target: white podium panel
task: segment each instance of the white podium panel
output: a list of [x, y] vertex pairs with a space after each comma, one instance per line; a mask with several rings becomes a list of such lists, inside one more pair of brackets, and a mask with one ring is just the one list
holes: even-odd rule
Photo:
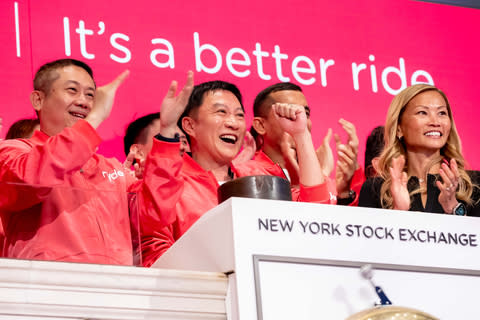
[[55, 262], [0, 259], [0, 320], [74, 320], [96, 319], [109, 320], [159, 319], [178, 320], [217, 320], [226, 319], [225, 299], [228, 283], [227, 277], [221, 273], [213, 273], [150, 269], [135, 267]]
[[374, 267], [374, 282], [381, 286], [395, 305], [420, 309], [441, 319], [478, 319], [480, 312], [474, 301], [474, 291], [480, 284], [480, 219], [476, 218], [433, 214], [277, 201], [233, 198], [208, 212], [168, 251], [154, 265], [160, 267], [206, 271], [234, 272], [236, 290], [232, 294], [237, 299], [230, 319], [344, 319], [351, 314], [370, 307], [378, 300], [369, 283], [360, 276], [359, 267], [370, 262]]

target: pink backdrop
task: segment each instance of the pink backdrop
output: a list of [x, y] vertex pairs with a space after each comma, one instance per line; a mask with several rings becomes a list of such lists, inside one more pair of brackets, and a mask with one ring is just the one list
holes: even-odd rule
[[312, 111], [314, 140], [319, 145], [328, 127], [340, 133], [339, 117], [355, 122], [361, 142], [360, 150], [362, 163], [366, 136], [373, 127], [383, 124], [387, 108], [395, 92], [414, 81], [431, 81], [445, 91], [451, 102], [457, 126], [463, 141], [464, 153], [472, 168], [480, 169], [480, 154], [476, 142], [478, 136], [476, 122], [480, 115], [480, 93], [475, 76], [480, 73], [478, 32], [480, 28], [480, 10], [406, 0], [286, 1], [136, 1], [119, 0], [115, 1], [87, 0], [76, 2], [57, 0], [41, 1], [3, 0], [0, 4], [0, 42], [3, 48], [0, 53], [3, 75], [0, 81], [3, 90], [0, 116], [4, 118], [3, 138], [9, 125], [18, 119], [34, 115], [28, 97], [34, 72], [42, 63], [68, 56], [86, 61], [93, 67], [97, 84], [105, 84], [126, 68], [131, 69], [131, 75], [119, 90], [112, 116], [98, 129], [104, 140], [100, 153], [124, 159], [122, 139], [126, 124], [138, 116], [157, 111], [171, 79], [177, 79], [183, 84], [187, 69], [195, 70], [196, 83], [220, 78], [238, 85], [244, 95], [248, 122], [252, 115], [251, 106], [257, 92], [269, 85], [287, 79], [302, 85]]

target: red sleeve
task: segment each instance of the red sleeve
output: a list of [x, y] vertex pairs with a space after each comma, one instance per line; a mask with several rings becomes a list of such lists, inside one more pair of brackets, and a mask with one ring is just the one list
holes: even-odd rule
[[330, 178], [326, 177], [326, 181], [322, 184], [314, 186], [308, 187], [300, 185], [300, 189], [296, 189], [297, 191], [292, 190], [292, 199], [296, 201], [307, 202], [319, 203], [326, 204], [336, 204], [336, 190], [335, 185]]
[[[41, 201], [43, 197], [47, 196], [51, 186], [62, 184], [66, 175], [80, 169], [92, 156], [101, 141], [93, 127], [87, 121], [80, 120], [73, 126], [65, 129], [57, 135], [50, 137], [43, 143], [33, 140], [5, 140], [0, 143], [0, 193], [0, 207], [7, 210], [20, 210], [31, 206]], [[19, 185], [11, 185], [15, 182]]]
[[180, 175], [180, 171], [182, 167], [183, 161], [179, 153], [180, 143], [167, 142], [154, 139], [152, 149], [146, 160], [143, 183], [140, 185], [141, 189], [138, 193], [138, 203], [140, 215], [140, 227], [143, 262], [144, 265], [148, 264], [150, 265], [173, 244], [174, 240], [171, 234], [164, 235], [158, 230], [164, 230], [169, 231], [177, 217], [176, 210], [176, 205], [179, 201], [183, 190], [183, 179]]
[[353, 201], [348, 205], [351, 206], [358, 206], [360, 192], [363, 184], [366, 180], [365, 177], [364, 172], [361, 166], [359, 166], [359, 168], [355, 171], [350, 185], [350, 189], [354, 191], [356, 195], [354, 201]]
[[78, 170], [87, 162], [94, 153], [101, 140], [92, 126], [87, 122], [83, 120], [79, 120], [74, 126], [65, 129], [60, 133], [47, 139], [44, 143], [31, 146], [27, 142], [23, 142], [18, 140], [7, 140], [0, 143], [0, 180], [4, 182], [18, 182], [36, 185], [53, 185], [63, 183], [65, 174]]
[[175, 241], [173, 236], [172, 225], [164, 228], [159, 231], [155, 231], [150, 235], [141, 237], [141, 241], [142, 245], [141, 249], [142, 255], [142, 265], [145, 267], [149, 267], [153, 265], [158, 259], [162, 255], [172, 246]]

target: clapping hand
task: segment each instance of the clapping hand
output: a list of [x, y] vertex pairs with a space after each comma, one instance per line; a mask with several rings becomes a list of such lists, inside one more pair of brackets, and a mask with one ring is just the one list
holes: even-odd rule
[[407, 211], [410, 207], [410, 197], [409, 192], [407, 186], [408, 178], [407, 174], [404, 170], [405, 164], [405, 158], [402, 154], [402, 156], [397, 157], [392, 160], [392, 165], [389, 170], [390, 170], [391, 180], [392, 178], [390, 190], [393, 200], [393, 209]]
[[160, 134], [165, 137], [172, 138], [175, 136], [178, 120], [184, 111], [193, 88], [194, 84], [192, 71], [188, 71], [186, 83], [180, 92], [176, 95], [178, 84], [176, 80], [172, 81], [165, 97], [162, 102], [161, 108], [160, 127]]
[[89, 113], [85, 120], [89, 122], [94, 128], [98, 128], [99, 125], [110, 115], [113, 105], [116, 92], [118, 88], [123, 82], [129, 74], [128, 69], [118, 76], [111, 82], [103, 86], [97, 88], [95, 92], [95, 96], [93, 105], [92, 109]]
[[339, 122], [348, 135], [348, 139], [347, 143], [343, 144], [339, 136], [335, 133], [335, 137], [338, 160], [337, 158], [336, 175], [337, 194], [341, 197], [344, 195], [349, 192], [352, 179], [355, 172], [358, 168], [358, 161], [357, 161], [359, 141], [356, 132], [355, 126], [351, 123], [341, 118]]
[[436, 184], [440, 191], [439, 195], [438, 200], [444, 210], [445, 213], [453, 213], [453, 210], [458, 203], [456, 196], [456, 192], [458, 188], [459, 184], [460, 177], [457, 164], [455, 159], [451, 159], [450, 164], [446, 160], [441, 165], [439, 172], [443, 182], [437, 181], [436, 180]]
[[334, 168], [334, 160], [332, 148], [330, 147], [330, 143], [332, 135], [332, 130], [328, 129], [326, 136], [324, 137], [322, 145], [316, 150], [316, 154], [324, 175], [324, 176], [329, 177]]

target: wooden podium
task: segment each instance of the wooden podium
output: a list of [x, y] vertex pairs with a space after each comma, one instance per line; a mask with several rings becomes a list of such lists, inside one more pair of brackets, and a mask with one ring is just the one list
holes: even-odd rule
[[480, 315], [474, 293], [480, 285], [480, 218], [433, 214], [278, 201], [237, 198], [232, 198], [207, 213], [155, 263], [154, 267], [161, 268], [219, 272], [227, 273], [229, 280], [229, 292], [227, 296], [227, 319], [316, 319], [341, 320], [357, 312], [371, 307], [378, 299], [370, 283], [361, 277], [359, 268], [370, 263], [374, 269], [373, 281], [382, 287], [394, 305], [419, 309], [442, 319], [477, 319]]

